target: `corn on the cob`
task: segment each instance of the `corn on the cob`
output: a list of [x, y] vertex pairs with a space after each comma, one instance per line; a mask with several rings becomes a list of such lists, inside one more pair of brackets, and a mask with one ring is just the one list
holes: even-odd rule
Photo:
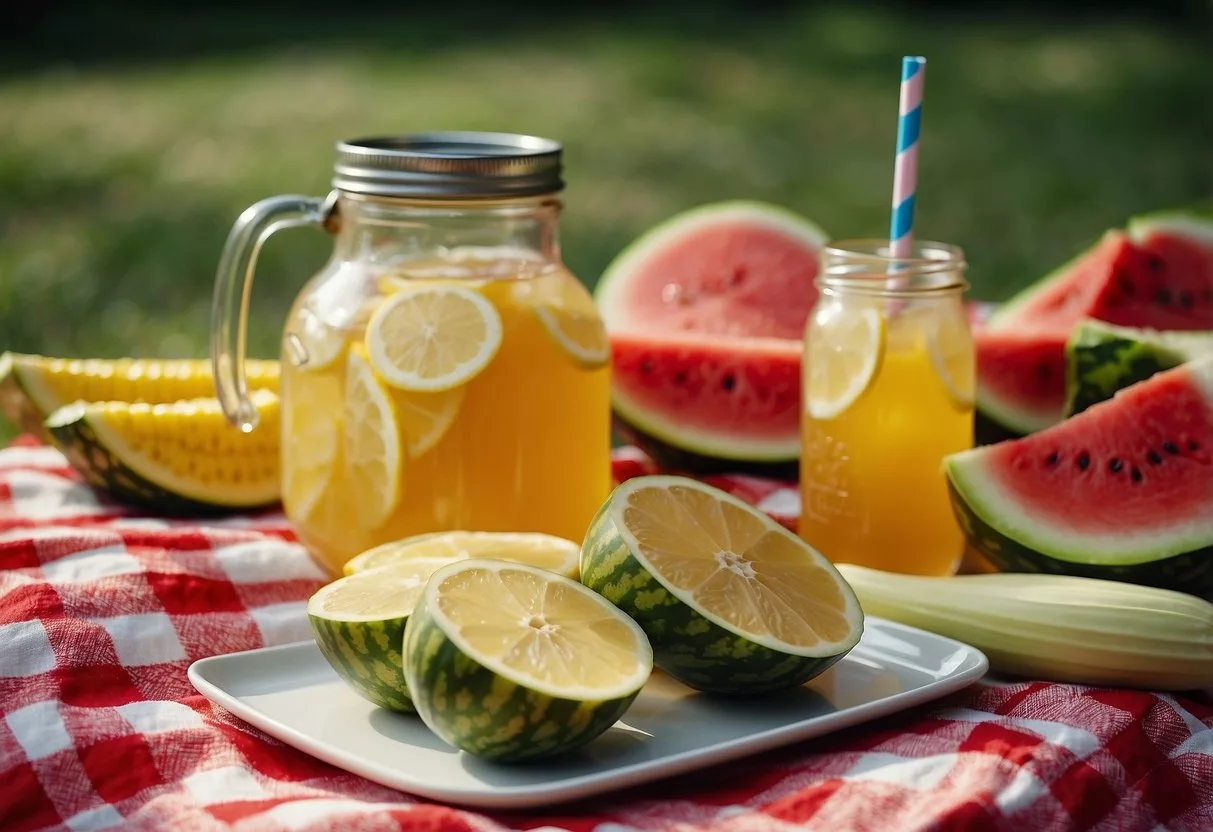
[[991, 574], [936, 578], [897, 574], [841, 563], [837, 566], [857, 595], [865, 612], [967, 642], [986, 653], [993, 670], [1044, 680], [1160, 690], [1183, 690], [1213, 686], [1213, 604], [1188, 594], [1112, 581], [1044, 574]]

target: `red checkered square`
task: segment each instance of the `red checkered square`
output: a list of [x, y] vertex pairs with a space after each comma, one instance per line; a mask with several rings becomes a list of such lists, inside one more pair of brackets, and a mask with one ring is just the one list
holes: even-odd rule
[[137, 733], [109, 740], [101, 741], [79, 751], [80, 759], [97, 793], [103, 800], [113, 803], [135, 796], [141, 791], [163, 784], [160, 775], [156, 767], [146, 739]]
[[0, 825], [8, 832], [24, 832], [52, 826], [60, 821], [61, 817], [39, 780], [33, 766], [27, 762], [7, 766], [0, 759]]

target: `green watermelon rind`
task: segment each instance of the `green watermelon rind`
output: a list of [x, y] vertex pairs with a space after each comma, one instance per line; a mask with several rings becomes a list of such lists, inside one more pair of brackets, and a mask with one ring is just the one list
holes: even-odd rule
[[[87, 483], [121, 503], [167, 514], [211, 514], [269, 508], [279, 503], [278, 484], [267, 484], [264, 492], [250, 499], [233, 500], [228, 496], [219, 496], [215, 489], [198, 489], [181, 480], [171, 483], [163, 482], [155, 465], [146, 460], [90, 413], [90, 403], [78, 401], [59, 408], [49, 415], [44, 422], [53, 444]], [[263, 390], [254, 390], [253, 401], [259, 403], [277, 394]]]
[[[574, 699], [509, 678], [509, 673], [476, 660], [458, 633], [446, 621], [434, 601], [434, 589], [451, 571], [501, 563], [476, 559], [457, 562], [434, 572], [406, 624], [402, 641], [405, 679], [420, 719], [443, 741], [476, 757], [503, 763], [523, 762], [554, 756], [583, 746], [609, 729], [622, 717], [643, 688], [649, 674], [607, 698]], [[576, 591], [588, 591], [585, 587], [563, 576], [552, 576]], [[648, 646], [643, 634], [635, 627], [639, 645]], [[642, 661], [651, 670], [651, 654]], [[535, 569], [511, 563], [510, 568]]]
[[[806, 545], [805, 552], [828, 576], [833, 576], [845, 602], [845, 615], [852, 629], [847, 639], [812, 649], [795, 647], [741, 632], [736, 626], [698, 607], [687, 593], [669, 584], [646, 560], [637, 541], [621, 520], [629, 492], [646, 487], [669, 488], [680, 486], [708, 492], [748, 513], [756, 513], [751, 506], [717, 489], [686, 478], [667, 475], [636, 477], [617, 486], [590, 524], [582, 550], [581, 581], [604, 596], [639, 623], [652, 645], [655, 665], [675, 679], [697, 691], [728, 696], [750, 696], [796, 687], [818, 676], [849, 653], [860, 640], [863, 630], [863, 613], [855, 594], [830, 562]], [[768, 517], [756, 514], [772, 533], [800, 539]]]
[[417, 713], [409, 693], [404, 676], [402, 650], [404, 632], [409, 615], [377, 621], [345, 621], [319, 616], [309, 611], [308, 619], [317, 647], [333, 669], [352, 690], [378, 707], [401, 713]]
[[1133, 563], [1104, 563], [1047, 554], [1002, 533], [971, 506], [949, 478], [948, 489], [954, 512], [965, 533], [969, 546], [1003, 572], [1054, 574], [1118, 581], [1180, 591], [1203, 596], [1213, 595], [1213, 546], [1206, 546], [1174, 555]]
[[1058, 418], [1039, 416], [1016, 407], [983, 387], [979, 377], [976, 392], [976, 407], [980, 414], [1011, 436], [1023, 436], [1042, 430], [1057, 423]]
[[762, 201], [738, 199], [707, 204], [678, 213], [646, 231], [620, 252], [605, 269], [594, 290], [594, 299], [608, 330], [626, 329], [626, 316], [619, 306], [619, 296], [628, 276], [632, 273], [657, 251], [687, 235], [694, 233], [706, 225], [729, 220], [753, 222], [788, 233], [819, 252], [830, 239], [825, 231], [814, 222], [786, 208]]
[[1139, 244], [1145, 242], [1154, 232], [1168, 232], [1197, 241], [1204, 245], [1213, 246], [1213, 213], [1191, 210], [1174, 209], [1147, 213], [1133, 217], [1129, 220], [1127, 229], [1130, 240]]
[[663, 471], [669, 473], [683, 473], [701, 476], [724, 474], [746, 474], [787, 481], [795, 481], [799, 475], [799, 442], [795, 453], [770, 459], [754, 458], [737, 458], [685, 449], [650, 433], [638, 425], [629, 421], [615, 408], [612, 417], [612, 427], [624, 441], [640, 449]]
[[1213, 354], [1213, 332], [1197, 331], [1165, 331], [1119, 326], [1088, 318], [1075, 328], [1066, 345], [1066, 380], [1067, 396], [1064, 414], [1067, 418], [1111, 397], [1117, 391], [1198, 357]]
[[[1139, 567], [1146, 573], [1166, 560], [1181, 557], [1193, 558], [1203, 552], [1213, 555], [1213, 518], [1198, 518], [1195, 522], [1180, 523], [1171, 536], [1162, 536], [1157, 530], [1136, 534], [1131, 529], [1100, 536], [1076, 533], [1067, 528], [1065, 517], [1049, 524], [1017, 508], [1014, 500], [999, 488], [996, 474], [989, 468], [989, 448], [975, 448], [946, 457], [944, 465], [956, 517], [970, 543], [988, 558], [999, 564], [1030, 563], [1048, 563], [1045, 559], [1062, 563], [1070, 574], [1089, 574], [1075, 570], [1086, 569], [1106, 570]], [[1213, 408], [1213, 361], [1213, 357], [1188, 363], [1188, 377]], [[1115, 405], [1106, 402], [1089, 411]], [[1049, 571], [1041, 568], [1026, 571]]]

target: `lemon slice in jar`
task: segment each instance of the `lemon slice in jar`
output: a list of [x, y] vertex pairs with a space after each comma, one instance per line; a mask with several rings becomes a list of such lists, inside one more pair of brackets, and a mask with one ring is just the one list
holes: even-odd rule
[[371, 364], [377, 374], [392, 386], [404, 390], [427, 392], [448, 390], [467, 383], [488, 366], [500, 347], [503, 335], [502, 321], [495, 307], [481, 294], [465, 287], [450, 285], [429, 285], [403, 289], [389, 297], [372, 316], [367, 329], [366, 342]]
[[809, 330], [805, 359], [805, 390], [806, 408], [811, 418], [823, 420], [833, 419], [845, 412], [868, 388], [879, 372], [884, 356], [887, 335], [884, 319], [879, 310], [871, 307], [852, 310], [837, 310], [832, 314], [818, 316]]
[[928, 351], [935, 372], [947, 391], [953, 403], [961, 410], [971, 410], [975, 403], [975, 359], [971, 332], [966, 320], [958, 315], [949, 315], [933, 320], [933, 326], [927, 328], [926, 336]]

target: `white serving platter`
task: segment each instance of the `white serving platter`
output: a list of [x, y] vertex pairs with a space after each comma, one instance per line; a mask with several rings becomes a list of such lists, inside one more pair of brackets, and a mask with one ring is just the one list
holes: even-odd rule
[[549, 762], [509, 765], [489, 763], [453, 748], [432, 734], [417, 717], [381, 710], [352, 692], [335, 673], [311, 641], [211, 657], [192, 663], [188, 678], [202, 695], [286, 744], [373, 781], [431, 800], [484, 809], [544, 807], [679, 774], [820, 736], [922, 704], [962, 688], [981, 678], [989, 666], [985, 655], [969, 645], [882, 619], [868, 617], [861, 643], [833, 668], [801, 688], [752, 700], [730, 700], [699, 694], [656, 671], [622, 720], [587, 746]]

